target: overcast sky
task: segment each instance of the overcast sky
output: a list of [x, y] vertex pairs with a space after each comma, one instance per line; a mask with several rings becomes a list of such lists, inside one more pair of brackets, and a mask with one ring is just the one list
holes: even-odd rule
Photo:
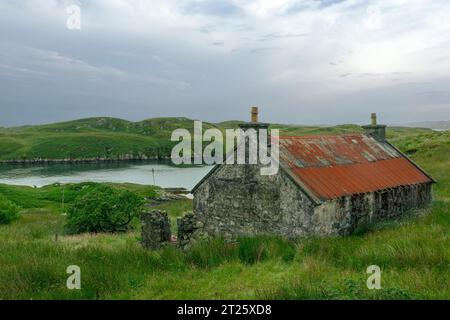
[[[383, 123], [401, 123], [426, 120], [450, 120], [450, 1], [446, 0], [270, 0], [185, 0], [92, 0], [88, 1], [26, 0], [0, 0], [0, 126], [44, 123], [94, 116], [109, 116], [135, 120], [163, 116], [183, 116], [211, 121], [234, 119], [248, 120], [250, 105], [260, 105], [261, 121], [306, 124], [368, 123], [370, 112], [377, 112]], [[67, 6], [77, 4], [81, 10], [81, 30], [67, 29]]]

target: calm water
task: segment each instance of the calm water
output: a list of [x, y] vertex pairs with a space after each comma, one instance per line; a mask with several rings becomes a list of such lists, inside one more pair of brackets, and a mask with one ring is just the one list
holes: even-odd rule
[[147, 184], [154, 184], [163, 187], [182, 187], [190, 190], [204, 176], [208, 173], [212, 166], [189, 167], [176, 167], [171, 165], [170, 162], [162, 162], [152, 161], [150, 162], [131, 162], [109, 163], [69, 164], [36, 165], [30, 166], [4, 165], [0, 165], [0, 183], [7, 184], [34, 186], [39, 187], [57, 182], [62, 183], [95, 182], [105, 182]]

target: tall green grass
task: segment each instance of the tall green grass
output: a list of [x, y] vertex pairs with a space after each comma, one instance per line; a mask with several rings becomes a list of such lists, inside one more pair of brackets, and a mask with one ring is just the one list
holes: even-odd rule
[[[0, 297], [4, 299], [57, 299], [174, 298], [263, 298], [286, 299], [411, 299], [418, 298], [448, 299], [450, 278], [449, 221], [450, 208], [438, 202], [429, 214], [418, 218], [407, 219], [398, 225], [387, 226], [363, 235], [344, 238], [306, 239], [293, 242], [270, 236], [240, 238], [234, 243], [228, 243], [219, 238], [196, 243], [193, 247], [185, 251], [169, 246], [159, 251], [145, 251], [138, 243], [139, 231], [121, 235], [83, 235], [67, 237], [55, 237], [65, 217], [50, 212], [26, 213], [21, 220], [12, 225], [0, 227]], [[82, 271], [82, 291], [71, 291], [65, 288], [66, 275], [65, 270], [71, 263], [80, 266]], [[365, 286], [367, 266], [378, 264], [382, 270], [382, 291], [368, 290]], [[199, 285], [209, 283], [207, 290]]]

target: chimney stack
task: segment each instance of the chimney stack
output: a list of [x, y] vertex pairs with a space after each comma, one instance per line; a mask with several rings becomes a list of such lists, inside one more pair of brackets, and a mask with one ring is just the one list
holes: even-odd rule
[[377, 118], [376, 113], [372, 113], [371, 116], [371, 124], [372, 126], [376, 126], [377, 124]]
[[258, 108], [257, 106], [253, 106], [251, 109], [251, 122], [253, 123], [257, 123], [258, 121]]
[[[239, 124], [240, 128], [245, 131], [249, 129], [255, 129], [258, 135], [260, 129], [264, 129], [268, 130], [269, 126], [269, 124], [268, 123], [264, 123], [258, 122], [258, 107], [254, 106], [252, 107], [251, 108], [251, 121], [249, 122]], [[270, 145], [270, 135], [268, 138], [268, 142]]]
[[251, 106], [251, 117], [250, 122], [242, 123], [238, 126], [242, 129], [245, 130], [251, 128], [256, 129], [254, 130], [263, 129], [268, 129], [269, 125], [270, 124], [264, 123], [262, 123], [258, 121], [259, 112], [259, 108], [257, 106], [253, 106], [252, 108]]
[[376, 113], [372, 113], [371, 116], [371, 123], [372, 124], [363, 126], [361, 127], [365, 130], [365, 134], [372, 137], [377, 140], [381, 142], [385, 141], [386, 139], [386, 125], [378, 125], [377, 122], [377, 117]]

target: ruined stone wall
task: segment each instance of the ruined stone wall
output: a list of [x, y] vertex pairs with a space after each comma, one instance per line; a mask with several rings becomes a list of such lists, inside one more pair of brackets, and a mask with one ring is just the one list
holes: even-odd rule
[[143, 246], [148, 249], [159, 249], [167, 244], [171, 241], [171, 234], [170, 221], [166, 211], [153, 210], [152, 212], [146, 212], [141, 214], [140, 219], [142, 224], [141, 231], [141, 242]]
[[267, 234], [274, 234], [286, 237], [296, 237], [310, 234], [312, 225], [313, 205], [309, 199], [294, 183], [286, 174], [280, 170], [277, 175], [267, 176], [260, 175], [260, 167], [256, 165], [223, 165], [198, 188], [194, 195], [194, 212], [202, 231], [211, 236], [223, 235], [226, 239], [242, 235]]
[[177, 235], [178, 245], [179, 247], [184, 248], [192, 242], [194, 236], [200, 237], [196, 233], [198, 229], [199, 229], [203, 226], [201, 222], [197, 220], [195, 215], [191, 212], [188, 212], [181, 217], [177, 219], [177, 227], [178, 231]]
[[364, 223], [378, 221], [386, 219], [398, 217], [410, 210], [423, 207], [430, 203], [432, 199], [432, 187], [431, 183], [406, 186], [364, 194], [349, 196], [329, 201], [315, 208], [313, 220], [314, 224], [314, 233], [318, 235], [346, 235], [350, 234], [359, 226]]

